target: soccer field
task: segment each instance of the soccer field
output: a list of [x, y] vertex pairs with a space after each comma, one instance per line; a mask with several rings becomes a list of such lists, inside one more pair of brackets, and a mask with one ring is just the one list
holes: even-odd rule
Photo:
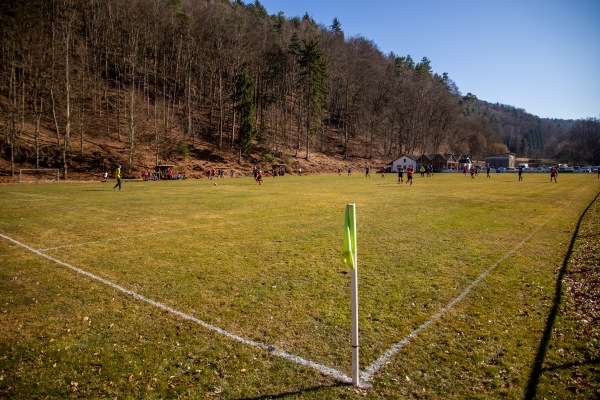
[[351, 365], [350, 322], [350, 276], [341, 256], [344, 209], [347, 203], [357, 204], [360, 358], [363, 382], [373, 386], [361, 393], [370, 398], [458, 398], [523, 397], [552, 301], [557, 277], [581, 214], [599, 193], [600, 182], [595, 175], [559, 175], [557, 185], [546, 175], [526, 174], [522, 183], [512, 174], [481, 175], [475, 179], [459, 174], [438, 174], [431, 178], [416, 177], [412, 187], [398, 183], [395, 175], [365, 177], [360, 174], [266, 178], [262, 187], [249, 178], [180, 181], [124, 182], [122, 191], [113, 191], [113, 183], [0, 185], [0, 369], [0, 395], [8, 397], [90, 397], [340, 398], [356, 396], [347, 383]]

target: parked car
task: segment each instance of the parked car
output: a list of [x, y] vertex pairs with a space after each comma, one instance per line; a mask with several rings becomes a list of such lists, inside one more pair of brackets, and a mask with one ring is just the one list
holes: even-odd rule
[[496, 169], [496, 173], [501, 173], [506, 172], [506, 168], [502, 167], [500, 167]]
[[546, 172], [546, 169], [543, 167], [536, 167], [535, 169], [534, 167], [534, 172], [538, 173], [542, 173]]
[[574, 170], [574, 168], [572, 167], [561, 165], [563, 166], [559, 166], [558, 171], [559, 172], [567, 172], [572, 173]]
[[591, 173], [592, 171], [592, 166], [584, 166], [580, 168], [580, 172], [583, 173]]

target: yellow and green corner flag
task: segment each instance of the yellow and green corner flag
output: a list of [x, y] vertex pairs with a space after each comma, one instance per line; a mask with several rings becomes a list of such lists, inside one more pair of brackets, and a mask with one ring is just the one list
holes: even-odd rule
[[357, 268], [356, 267], [356, 263], [355, 256], [357, 250], [356, 247], [356, 229], [355, 220], [356, 216], [355, 209], [355, 205], [356, 204], [352, 203], [347, 205], [345, 213], [344, 231], [343, 240], [343, 253], [344, 261], [347, 265], [353, 269]]

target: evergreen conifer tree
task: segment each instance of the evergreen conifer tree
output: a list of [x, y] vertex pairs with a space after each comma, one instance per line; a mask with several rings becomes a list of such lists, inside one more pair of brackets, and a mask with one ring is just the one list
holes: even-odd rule
[[314, 40], [303, 41], [304, 46], [300, 52], [299, 64], [301, 72], [301, 88], [304, 98], [306, 109], [306, 159], [309, 160], [310, 150], [310, 146], [314, 141], [316, 134], [321, 127], [322, 109], [325, 104], [327, 94], [326, 77], [326, 64], [322, 53], [318, 48], [318, 43]]
[[244, 71], [237, 75], [235, 85], [235, 94], [234, 96], [237, 103], [236, 108], [240, 115], [240, 127], [238, 140], [240, 155], [249, 151], [252, 147], [253, 141], [257, 134], [257, 129], [255, 125], [255, 105], [253, 100], [254, 88], [254, 84], [250, 76]]

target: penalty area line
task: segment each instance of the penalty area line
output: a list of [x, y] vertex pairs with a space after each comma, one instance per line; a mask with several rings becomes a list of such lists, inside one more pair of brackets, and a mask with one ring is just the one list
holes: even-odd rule
[[273, 346], [265, 343], [247, 339], [201, 320], [191, 315], [184, 313], [166, 305], [151, 299], [101, 277], [57, 259], [16, 240], [12, 238], [0, 233], [0, 237], [50, 261], [95, 280], [144, 302], [175, 315], [181, 318], [195, 323], [210, 331], [220, 334], [228, 338], [246, 345], [266, 350], [271, 354], [303, 366], [312, 368], [339, 381], [350, 384], [352, 383], [352, 378], [338, 370], [303, 358], [299, 356], [277, 349]]
[[470, 284], [455, 298], [430, 318], [410, 333], [403, 339], [391, 347], [361, 373], [361, 377], [367, 382], [371, 381], [376, 372], [381, 368], [397, 353], [406, 345], [412, 341], [418, 334], [444, 315], [448, 311], [467, 296], [475, 286], [489, 274], [506, 259], [511, 256], [521, 247], [526, 243], [541, 229], [545, 226], [561, 212], [571, 204], [578, 196], [574, 196], [567, 204], [558, 210], [538, 226], [520, 242], [480, 275]]

